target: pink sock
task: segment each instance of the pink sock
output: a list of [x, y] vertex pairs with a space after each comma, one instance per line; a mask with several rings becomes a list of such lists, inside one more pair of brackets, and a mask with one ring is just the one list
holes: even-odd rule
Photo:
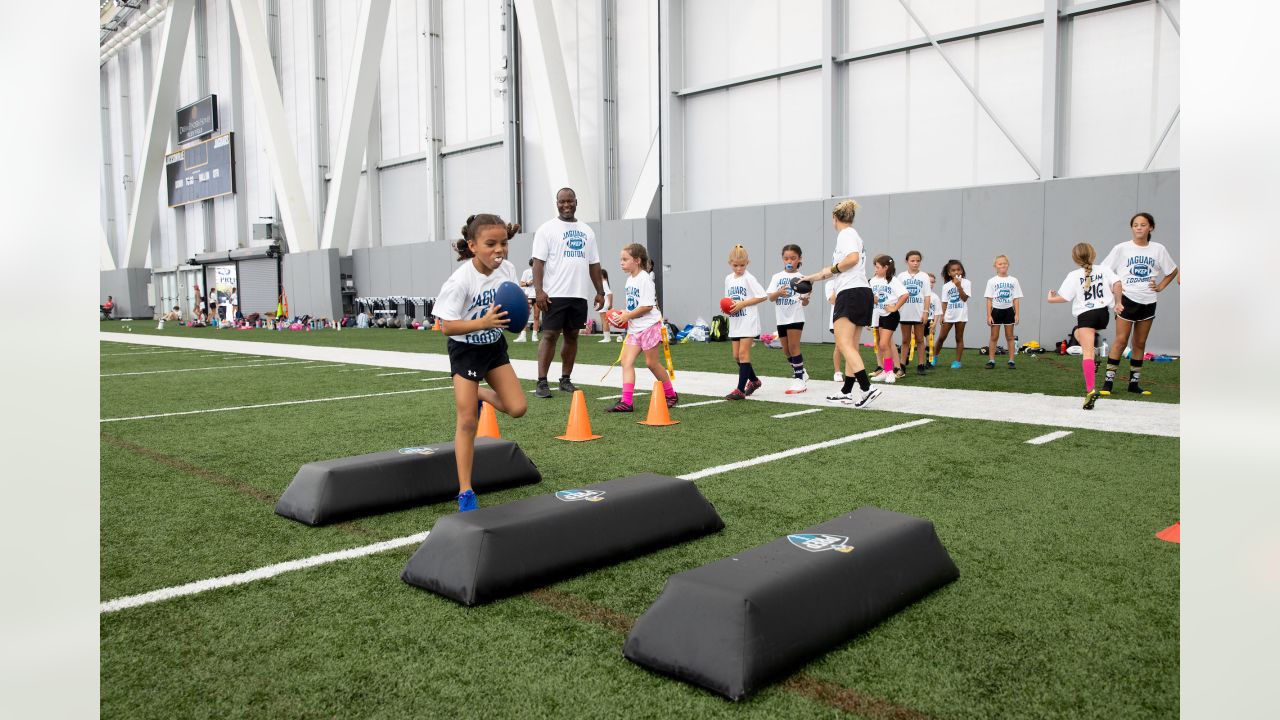
[[669, 380], [662, 384], [665, 396], [668, 397], [673, 397], [675, 394], [674, 388], [672, 382]]
[[889, 358], [885, 358], [883, 361], [884, 372], [889, 373], [893, 373], [893, 359]]
[[621, 402], [626, 404], [630, 404], [633, 402], [633, 398], [635, 383], [624, 383], [622, 391]]
[[1084, 377], [1087, 392], [1093, 392], [1095, 388], [1095, 382], [1096, 364], [1094, 359], [1082, 359], [1082, 370]]

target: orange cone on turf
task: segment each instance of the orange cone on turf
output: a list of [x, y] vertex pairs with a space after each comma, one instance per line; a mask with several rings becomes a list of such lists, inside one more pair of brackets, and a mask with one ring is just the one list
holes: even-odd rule
[[651, 396], [647, 420], [639, 421], [638, 424], [653, 426], [662, 426], [678, 424], [679, 422], [671, 419], [661, 381], [655, 381]]
[[437, 317], [431, 330], [440, 331], [441, 329], [440, 319]]
[[565, 434], [556, 438], [558, 439], [577, 442], [593, 440], [602, 437], [592, 433], [585, 400], [585, 395], [581, 389], [574, 392]]
[[496, 416], [495, 408], [490, 404], [484, 401], [480, 415], [477, 432], [477, 437], [488, 437], [497, 439], [501, 438]]
[[1155, 534], [1158, 539], [1178, 544], [1180, 544], [1180, 522], [1178, 522]]

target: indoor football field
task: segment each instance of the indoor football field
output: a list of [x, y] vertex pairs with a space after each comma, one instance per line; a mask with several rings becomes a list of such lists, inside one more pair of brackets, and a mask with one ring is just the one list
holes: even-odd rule
[[[618, 393], [620, 370], [599, 379], [620, 348], [583, 335], [574, 380], [584, 391], [595, 441], [564, 442], [570, 397], [530, 398], [524, 418], [497, 417], [502, 438], [516, 443], [541, 471], [541, 483], [479, 495], [483, 508], [645, 472], [691, 480], [724, 521], [723, 530], [483, 605], [468, 607], [401, 581], [401, 571], [437, 520], [458, 512], [454, 500], [315, 527], [278, 516], [272, 509], [301, 466], [318, 461], [453, 441], [455, 411], [448, 370], [439, 332], [394, 330], [289, 332], [177, 328], [125, 321], [101, 333], [101, 711], [111, 718], [700, 717], [1020, 718], [1175, 717], [1179, 706], [1179, 545], [1156, 536], [1178, 521], [1179, 440], [1175, 431], [1150, 432], [1133, 412], [1177, 410], [1178, 363], [1150, 363], [1144, 379], [1153, 396], [1102, 398], [1093, 414], [1079, 410], [1079, 362], [1055, 355], [1019, 356], [1017, 371], [982, 369], [983, 357], [970, 350], [962, 370], [949, 370], [950, 349], [927, 377], [907, 376], [868, 409], [823, 405], [833, 373], [830, 344], [804, 346], [812, 380], [805, 396], [781, 399], [790, 369], [779, 351], [756, 347], [752, 356], [769, 392], [736, 404], [721, 399], [734, 383], [725, 343], [675, 345], [676, 426], [643, 427], [650, 396], [637, 393], [636, 414], [606, 414]], [[927, 518], [960, 572], [958, 578], [739, 703], [645, 668], [622, 656], [623, 640], [672, 577], [866, 506]], [[1064, 410], [991, 421], [986, 404], [1035, 408], [1037, 403], [1089, 416], [1091, 426], [1072, 425]], [[940, 412], [902, 412], [891, 398], [913, 395], [963, 400], [933, 403]], [[536, 343], [510, 345], [513, 362], [533, 360]], [[711, 373], [724, 373], [721, 390], [709, 390]], [[854, 598], [822, 598], [834, 610]], [[533, 374], [516, 368], [527, 391]]]

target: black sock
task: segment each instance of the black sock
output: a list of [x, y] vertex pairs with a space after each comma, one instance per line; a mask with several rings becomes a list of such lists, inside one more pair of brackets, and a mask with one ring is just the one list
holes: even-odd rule
[[541, 383], [546, 383], [547, 381], [547, 376], [539, 376], [538, 378], [538, 382]]
[[853, 387], [855, 382], [855, 377], [850, 376], [846, 375], [844, 378], [842, 388], [842, 393], [847, 395], [851, 393]]
[[864, 368], [855, 373], [854, 377], [860, 389], [865, 392], [870, 389], [870, 383], [868, 375]]
[[796, 378], [802, 378], [804, 371], [802, 355], [788, 356], [788, 361], [793, 370], [793, 376]]
[[739, 362], [739, 375], [737, 389], [741, 391], [745, 391], [748, 380], [748, 376], [745, 363]]
[[749, 362], [745, 364], [747, 379], [751, 381], [758, 381], [758, 378], [754, 372], [753, 365]]

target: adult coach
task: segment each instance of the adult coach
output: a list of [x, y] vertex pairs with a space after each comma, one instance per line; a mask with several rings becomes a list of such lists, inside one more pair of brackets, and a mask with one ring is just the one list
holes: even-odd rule
[[575, 190], [563, 187], [555, 194], [558, 217], [543, 223], [535, 233], [532, 250], [535, 305], [542, 313], [540, 342], [538, 352], [538, 377], [535, 395], [540, 398], [551, 397], [547, 375], [560, 335], [564, 334], [564, 343], [561, 353], [562, 371], [558, 386], [562, 392], [572, 393], [577, 390], [570, 379], [578, 347], [578, 336], [587, 319], [588, 299], [594, 294], [594, 308], [597, 312], [605, 306], [598, 247], [593, 229], [576, 219], [577, 200]]

